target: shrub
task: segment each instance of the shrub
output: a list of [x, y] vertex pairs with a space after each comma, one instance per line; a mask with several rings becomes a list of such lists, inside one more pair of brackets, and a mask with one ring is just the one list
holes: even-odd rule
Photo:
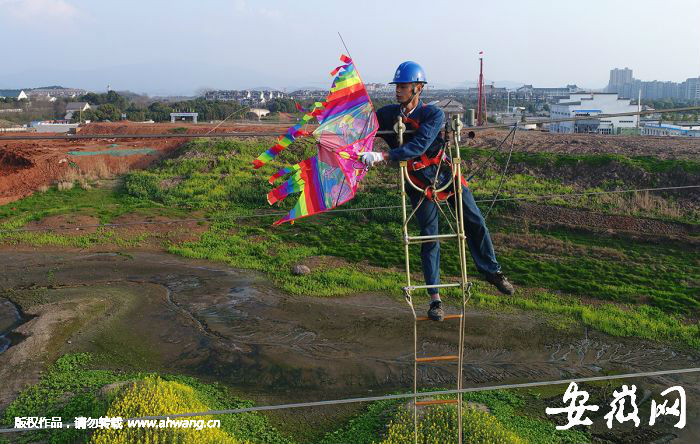
[[[107, 412], [106, 416], [128, 418], [161, 415], [168, 413], [179, 413], [210, 410], [209, 408], [198, 400], [196, 392], [190, 387], [174, 381], [165, 381], [158, 377], [151, 376], [131, 385], [112, 403]], [[216, 443], [229, 443], [234, 444], [241, 443], [218, 428], [205, 428], [201, 430], [190, 428], [129, 428], [125, 426], [121, 429], [98, 429], [92, 436], [91, 443], [95, 444], [146, 443], [195, 443], [199, 444]], [[190, 417], [182, 419], [202, 420], [206, 423], [214, 417], [207, 416], [203, 417]]]
[[[526, 442], [515, 434], [507, 430], [496, 418], [489, 414], [472, 408], [465, 408], [462, 415], [463, 431], [463, 443], [468, 444], [525, 444]], [[420, 419], [418, 425], [418, 442], [447, 444], [457, 442], [457, 415], [455, 407], [431, 407]], [[414, 433], [413, 414], [402, 408], [398, 415], [389, 425], [385, 437], [381, 444], [410, 444], [414, 442]]]

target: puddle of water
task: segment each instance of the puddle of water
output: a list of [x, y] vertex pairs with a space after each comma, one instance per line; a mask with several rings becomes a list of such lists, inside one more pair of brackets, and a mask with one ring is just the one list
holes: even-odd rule
[[209, 326], [218, 324], [227, 325], [232, 322], [241, 321], [248, 318], [249, 314], [238, 306], [255, 301], [259, 292], [253, 288], [239, 287], [232, 287], [227, 294], [228, 300], [218, 304], [207, 307], [196, 312], [196, 316], [204, 319]]
[[12, 345], [12, 341], [9, 335], [11, 331], [23, 322], [20, 312], [14, 304], [8, 300], [0, 297], [0, 353], [2, 353], [8, 349]]

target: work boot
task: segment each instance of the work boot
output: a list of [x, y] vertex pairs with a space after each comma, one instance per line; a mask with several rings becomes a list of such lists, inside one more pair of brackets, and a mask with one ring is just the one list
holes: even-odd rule
[[435, 300], [430, 303], [430, 307], [428, 311], [428, 318], [435, 321], [443, 321], [444, 317], [444, 313], [441, 302], [440, 300]]
[[508, 295], [513, 295], [515, 290], [514, 287], [507, 279], [501, 271], [494, 273], [486, 273], [485, 276], [486, 280], [493, 285], [502, 293]]

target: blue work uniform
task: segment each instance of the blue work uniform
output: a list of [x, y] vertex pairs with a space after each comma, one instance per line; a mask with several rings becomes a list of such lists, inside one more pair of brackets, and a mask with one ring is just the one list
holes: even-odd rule
[[[444, 126], [445, 116], [441, 109], [432, 105], [424, 105], [420, 100], [417, 107], [405, 118], [407, 129], [416, 129], [415, 133], [404, 134], [404, 144], [399, 146], [397, 134], [380, 134], [390, 147], [389, 158], [393, 161], [400, 161], [418, 158], [425, 153], [428, 157], [435, 157], [444, 146], [445, 142], [440, 133]], [[488, 228], [469, 188], [462, 184], [462, 200], [464, 220], [464, 227], [470, 252], [478, 271], [482, 273], [495, 273], [500, 271], [500, 266], [497, 261]], [[440, 283], [440, 242], [427, 242], [421, 244], [421, 262], [426, 285], [436, 285]], [[439, 235], [437, 204], [431, 200], [425, 199], [415, 214], [422, 235]], [[376, 112], [380, 131], [392, 131], [398, 117], [401, 113], [400, 105], [394, 104], [383, 107]], [[431, 165], [414, 173], [420, 179], [427, 183], [433, 183], [438, 166]], [[421, 194], [409, 185], [405, 188], [415, 210], [420, 200]], [[443, 184], [450, 179], [450, 170], [443, 165], [437, 183]], [[427, 289], [430, 295], [440, 293], [437, 288]], [[454, 208], [454, 199], [448, 199], [448, 203]]]

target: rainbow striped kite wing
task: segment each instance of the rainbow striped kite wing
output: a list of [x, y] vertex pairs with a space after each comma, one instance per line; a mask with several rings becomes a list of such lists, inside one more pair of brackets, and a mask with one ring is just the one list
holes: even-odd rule
[[303, 116], [300, 123], [289, 128], [284, 136], [280, 137], [275, 145], [270, 148], [253, 161], [253, 164], [255, 169], [259, 168], [271, 160], [292, 143], [295, 139], [309, 135], [310, 134], [302, 129], [308, 122], [320, 113], [323, 103], [319, 102], [316, 102], [309, 112]]
[[294, 175], [281, 185], [268, 194], [268, 203], [273, 204], [282, 200], [288, 195], [295, 192], [301, 192], [299, 199], [290, 212], [284, 217], [274, 223], [276, 225], [325, 211], [348, 201], [354, 196], [353, 190], [348, 186], [344, 185], [345, 179], [342, 170], [319, 160], [320, 156], [316, 155], [298, 164], [294, 167], [296, 171]]
[[344, 63], [331, 73], [335, 77], [329, 93], [324, 102], [315, 104], [298, 125], [290, 128], [285, 136], [281, 137], [276, 144], [258, 157], [254, 162], [256, 169], [273, 158], [303, 133], [302, 126], [314, 117], [319, 121], [319, 127], [311, 133], [318, 142], [318, 154], [291, 167], [281, 169], [268, 180], [272, 184], [281, 177], [292, 174], [287, 180], [268, 194], [268, 203], [273, 204], [282, 200], [291, 193], [300, 192], [299, 200], [287, 216], [277, 221], [275, 225], [325, 211], [342, 204], [353, 198], [356, 192], [359, 181], [364, 177], [366, 170], [358, 160], [359, 154], [366, 151], [371, 151], [378, 124], [371, 101], [351, 59], [343, 55], [340, 60]]

